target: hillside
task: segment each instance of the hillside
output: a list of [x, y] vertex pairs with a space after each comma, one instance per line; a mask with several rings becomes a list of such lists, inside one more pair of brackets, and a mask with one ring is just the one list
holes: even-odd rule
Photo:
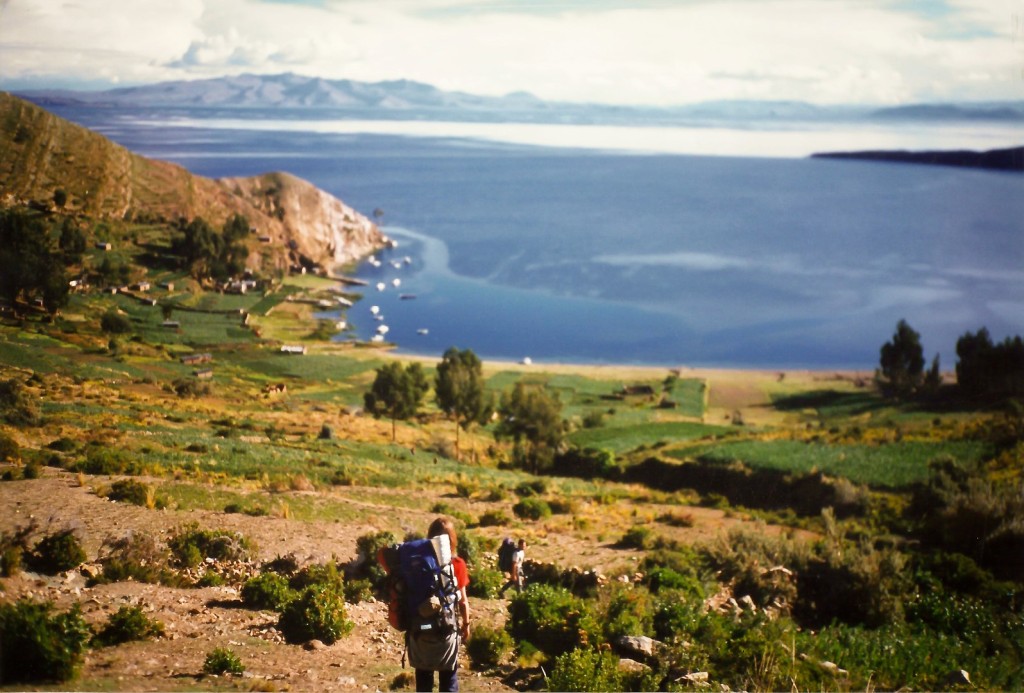
[[8, 94], [0, 92], [0, 204], [7, 206], [29, 203], [49, 209], [58, 188], [68, 193], [64, 211], [99, 219], [175, 219], [200, 217], [217, 226], [236, 213], [244, 215], [258, 236], [268, 238], [274, 265], [281, 267], [297, 262], [327, 265], [347, 263], [380, 248], [387, 241], [371, 220], [309, 183], [288, 173], [269, 173], [257, 177], [213, 180], [193, 175], [180, 166], [139, 156], [99, 135]]
[[962, 167], [1018, 172], [1024, 172], [1024, 147], [1011, 148], [985, 151], [923, 151], [919, 152], [901, 151], [871, 151], [818, 153], [811, 156], [814, 158], [846, 159]]

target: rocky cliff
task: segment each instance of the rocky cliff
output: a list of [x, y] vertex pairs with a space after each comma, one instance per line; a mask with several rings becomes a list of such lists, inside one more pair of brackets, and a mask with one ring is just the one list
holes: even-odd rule
[[386, 239], [370, 220], [305, 180], [286, 173], [272, 173], [249, 178], [207, 179], [190, 173], [180, 166], [139, 156], [96, 133], [58, 117], [26, 101], [0, 91], [0, 205], [24, 204], [51, 205], [57, 188], [66, 191], [65, 211], [97, 218], [173, 220], [200, 217], [218, 227], [232, 214], [243, 214], [267, 246], [279, 250], [269, 254], [277, 264], [300, 261], [324, 265], [341, 264], [369, 254], [386, 243]]

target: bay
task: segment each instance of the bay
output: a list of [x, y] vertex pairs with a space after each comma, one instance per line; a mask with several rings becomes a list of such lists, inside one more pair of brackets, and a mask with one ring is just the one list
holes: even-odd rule
[[334, 130], [298, 121], [278, 125], [191, 117], [186, 121], [144, 117], [105, 117], [91, 113], [91, 126], [141, 154], [178, 162], [202, 176], [238, 176], [282, 169], [307, 179], [366, 213], [383, 208], [385, 231], [401, 242], [398, 250], [380, 256], [381, 267], [362, 265], [358, 274], [386, 290], [372, 290], [347, 316], [361, 338], [370, 338], [380, 324], [368, 309], [376, 304], [401, 351], [438, 355], [452, 344], [490, 358], [645, 364], [782, 368], [873, 368], [898, 319], [907, 319], [921, 334], [927, 358], [939, 352], [944, 368], [953, 367], [957, 337], [985, 325], [996, 339], [1024, 331], [1024, 178], [1014, 174], [946, 168], [770, 156], [705, 156], [597, 146], [557, 147], [435, 133], [416, 136]]

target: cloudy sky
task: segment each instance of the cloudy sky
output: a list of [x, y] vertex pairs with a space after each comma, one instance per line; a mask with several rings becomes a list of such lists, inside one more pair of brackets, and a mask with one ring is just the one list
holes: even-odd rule
[[493, 95], [525, 90], [550, 100], [636, 104], [673, 104], [722, 99], [793, 99], [813, 102], [890, 104], [946, 100], [1014, 100], [1024, 98], [1024, 0], [196, 0], [0, 0], [0, 89], [51, 87], [99, 88], [244, 73], [294, 73], [369, 81], [409, 78], [446, 89]]

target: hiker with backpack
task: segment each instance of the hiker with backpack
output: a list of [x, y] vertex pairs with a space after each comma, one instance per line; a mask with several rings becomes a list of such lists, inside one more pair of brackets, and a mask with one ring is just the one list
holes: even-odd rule
[[457, 675], [459, 645], [469, 638], [469, 609], [466, 591], [469, 581], [465, 560], [457, 555], [457, 536], [452, 520], [442, 517], [431, 522], [426, 539], [409, 541], [381, 549], [378, 553], [378, 560], [388, 574], [389, 606], [388, 618], [391, 625], [405, 632], [409, 663], [415, 669], [416, 691], [433, 691], [434, 671], [438, 671], [438, 688], [442, 693], [459, 690]]
[[525, 557], [526, 541], [520, 537], [517, 545], [513, 543], [511, 539], [506, 538], [499, 549], [499, 569], [509, 574], [509, 578], [499, 591], [499, 596], [504, 596], [504, 592], [510, 587], [515, 587], [518, 594], [522, 592], [524, 579], [522, 568]]

